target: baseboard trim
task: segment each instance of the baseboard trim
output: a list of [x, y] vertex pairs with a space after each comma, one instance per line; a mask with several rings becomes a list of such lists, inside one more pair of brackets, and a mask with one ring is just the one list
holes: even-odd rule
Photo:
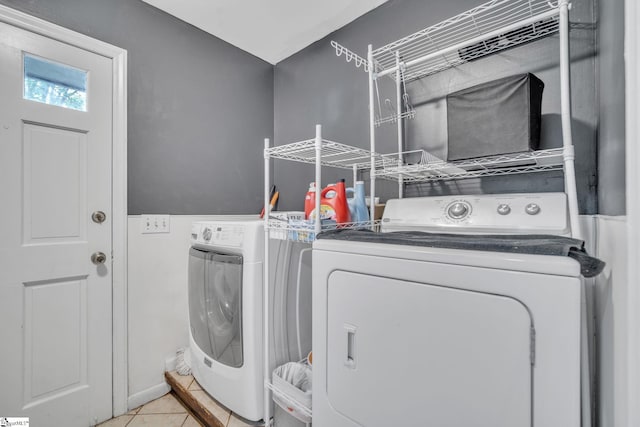
[[129, 410], [137, 408], [168, 393], [171, 389], [170, 384], [163, 382], [159, 384], [137, 393], [132, 395], [128, 397], [127, 405]]

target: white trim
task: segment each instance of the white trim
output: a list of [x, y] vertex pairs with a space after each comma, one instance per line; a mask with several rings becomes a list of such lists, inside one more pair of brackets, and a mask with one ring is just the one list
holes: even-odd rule
[[128, 291], [128, 271], [127, 228], [128, 222], [127, 189], [127, 53], [124, 49], [121, 53], [113, 58], [113, 73], [114, 77], [113, 98], [113, 140], [112, 169], [113, 255], [113, 291], [112, 295], [113, 305], [112, 332], [113, 336], [113, 413], [114, 417], [125, 413], [129, 409], [127, 401], [128, 393]]
[[134, 394], [128, 398], [128, 406], [133, 409], [139, 407], [164, 395], [169, 392], [171, 388], [167, 382], [161, 383]]
[[626, 422], [627, 426], [640, 426], [640, 408], [638, 404], [640, 397], [640, 291], [637, 286], [640, 281], [640, 263], [639, 252], [637, 244], [640, 239], [640, 175], [637, 168], [640, 163], [640, 151], [637, 144], [640, 139], [639, 101], [640, 95], [640, 45], [637, 40], [640, 35], [637, 25], [640, 15], [640, 8], [636, 0], [625, 0], [625, 68], [626, 90], [626, 208], [628, 241], [627, 248], [628, 257], [627, 286], [627, 350], [626, 359], [627, 381], [627, 395], [623, 401]]
[[126, 412], [128, 408], [127, 403], [127, 310], [127, 156], [127, 51], [123, 49], [70, 30], [5, 6], [0, 5], [0, 21], [8, 24], [97, 54], [111, 59], [113, 64], [113, 150], [112, 179], [113, 197], [112, 201], [113, 221], [112, 235], [113, 241], [113, 305], [112, 309], [113, 319], [112, 327], [113, 341], [113, 415], [117, 416]]

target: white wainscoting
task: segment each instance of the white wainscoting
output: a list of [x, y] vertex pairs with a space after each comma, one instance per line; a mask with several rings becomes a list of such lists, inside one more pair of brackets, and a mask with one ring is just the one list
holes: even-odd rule
[[627, 323], [626, 319], [627, 285], [627, 222], [625, 216], [596, 216], [596, 230], [597, 242], [595, 255], [607, 263], [604, 271], [595, 278], [595, 315], [597, 339], [596, 351], [597, 369], [596, 382], [599, 386], [597, 392], [598, 415], [595, 425], [602, 427], [621, 427], [627, 425], [623, 401], [626, 397], [627, 375], [626, 369]]

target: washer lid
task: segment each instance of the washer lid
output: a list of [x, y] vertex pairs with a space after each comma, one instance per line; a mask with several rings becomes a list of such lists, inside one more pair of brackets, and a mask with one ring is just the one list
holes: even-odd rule
[[325, 231], [318, 235], [318, 239], [328, 239], [354, 241], [369, 243], [395, 244], [413, 246], [506, 253], [563, 256], [573, 258], [579, 262], [583, 277], [594, 277], [603, 270], [605, 263], [598, 259], [587, 254], [582, 240], [562, 236], [548, 235], [514, 234], [468, 234], [432, 233], [421, 231], [410, 231], [386, 233], [373, 233], [367, 230], [340, 229]]
[[313, 243], [313, 250], [331, 251], [368, 256], [405, 259], [428, 262], [480, 267], [502, 270], [506, 270], [574, 277], [580, 277], [580, 264], [574, 259], [564, 256], [540, 255], [504, 252], [495, 252], [402, 245], [320, 239]]

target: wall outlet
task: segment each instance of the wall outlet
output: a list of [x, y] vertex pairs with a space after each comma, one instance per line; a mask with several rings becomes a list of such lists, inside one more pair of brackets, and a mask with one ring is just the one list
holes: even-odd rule
[[146, 215], [142, 214], [141, 217], [141, 233], [145, 234], [150, 233], [170, 233], [170, 215]]

